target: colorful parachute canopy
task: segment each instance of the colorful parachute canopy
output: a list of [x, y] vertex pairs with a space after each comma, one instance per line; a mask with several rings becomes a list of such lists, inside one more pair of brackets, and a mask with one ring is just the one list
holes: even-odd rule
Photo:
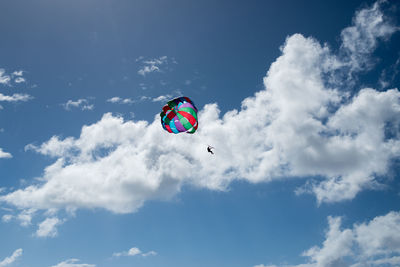
[[180, 97], [169, 101], [162, 109], [162, 111], [160, 114], [161, 119], [161, 123], [164, 129], [168, 132], [178, 134], [176, 133], [184, 132], [192, 134], [195, 132], [198, 127], [197, 114], [197, 109], [192, 101], [187, 97]]

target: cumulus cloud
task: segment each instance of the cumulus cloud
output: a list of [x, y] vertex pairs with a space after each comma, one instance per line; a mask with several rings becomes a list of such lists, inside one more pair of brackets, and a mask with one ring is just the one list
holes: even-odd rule
[[16, 93], [12, 95], [5, 95], [1, 93], [0, 94], [0, 101], [9, 102], [16, 102], [20, 101], [25, 102], [31, 100], [33, 97], [27, 94], [22, 94]]
[[6, 257], [4, 260], [0, 261], [0, 267], [3, 267], [11, 265], [14, 262], [22, 255], [23, 250], [20, 248], [16, 250], [15, 250], [11, 256], [10, 257]]
[[[352, 267], [393, 266], [397, 266], [400, 262], [400, 212], [391, 212], [383, 216], [379, 216], [368, 222], [353, 225], [352, 229], [341, 229], [341, 217], [328, 217], [329, 226], [322, 246], [315, 246], [307, 250], [302, 255], [308, 258], [308, 262], [303, 264], [295, 265], [280, 265], [284, 267], [343, 267], [348, 266]], [[254, 267], [266, 267], [261, 264]], [[278, 267], [276, 265], [271, 266]]]
[[64, 109], [69, 111], [70, 110], [73, 108], [78, 108], [82, 110], [93, 110], [94, 106], [92, 103], [91, 105], [87, 99], [79, 99], [75, 101], [71, 100], [68, 100], [67, 103], [61, 105], [65, 108]]
[[0, 159], [3, 158], [12, 158], [12, 155], [10, 153], [6, 152], [3, 151], [1, 147], [0, 150]]
[[77, 259], [68, 259], [68, 260], [61, 262], [56, 265], [50, 266], [53, 267], [95, 267], [97, 266], [93, 264], [89, 264], [77, 263], [81, 260]]
[[147, 60], [142, 61], [143, 65], [139, 70], [138, 73], [139, 74], [143, 76], [145, 76], [150, 73], [155, 72], [160, 72], [160, 66], [163, 65], [167, 63], [167, 56], [163, 56], [155, 59]]
[[151, 251], [144, 253], [138, 248], [137, 247], [133, 247], [126, 251], [113, 253], [113, 257], [129, 256], [133, 256], [140, 255], [144, 257], [150, 256], [154, 256], [158, 254], [154, 251]]
[[[55, 158], [54, 163], [45, 168], [42, 179], [31, 185], [0, 196], [0, 200], [21, 209], [49, 210], [55, 209], [101, 208], [117, 213], [127, 213], [137, 211], [147, 200], [168, 199], [177, 194], [185, 184], [213, 190], [225, 190], [233, 180], [243, 180], [254, 183], [297, 177], [309, 177], [304, 186], [296, 192], [314, 193], [318, 202], [334, 202], [352, 199], [362, 190], [381, 188], [377, 177], [385, 175], [389, 169], [391, 160], [400, 155], [399, 127], [400, 123], [400, 92], [396, 89], [378, 91], [372, 88], [361, 88], [357, 94], [351, 96], [346, 87], [331, 87], [330, 79], [351, 60], [352, 50], [344, 56], [335, 55], [327, 45], [321, 45], [317, 40], [296, 33], [288, 38], [281, 49], [282, 55], [273, 63], [264, 79], [265, 89], [243, 100], [241, 108], [221, 114], [217, 104], [207, 104], [199, 112], [199, 128], [195, 135], [182, 134], [174, 135], [162, 130], [157, 114], [153, 122], [139, 121], [126, 121], [107, 112], [98, 123], [83, 126], [79, 137], [68, 137], [64, 139], [54, 136], [48, 141], [38, 146], [28, 144], [27, 148]], [[206, 151], [207, 144], [215, 145], [215, 156], [211, 157]], [[374, 38], [379, 39], [382, 34], [376, 34]], [[367, 26], [365, 22], [357, 27]], [[378, 7], [374, 5], [370, 9], [374, 10]], [[387, 25], [383, 22], [375, 25]], [[313, 257], [312, 250], [308, 256]]]

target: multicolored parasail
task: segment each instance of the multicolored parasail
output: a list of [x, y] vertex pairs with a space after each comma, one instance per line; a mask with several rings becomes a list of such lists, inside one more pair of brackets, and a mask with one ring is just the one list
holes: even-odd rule
[[197, 109], [192, 101], [187, 97], [180, 97], [169, 101], [167, 103], [162, 109], [162, 111], [160, 114], [161, 119], [161, 123], [164, 129], [169, 132], [177, 134], [178, 133], [184, 132], [192, 134], [195, 132], [198, 127], [197, 114]]

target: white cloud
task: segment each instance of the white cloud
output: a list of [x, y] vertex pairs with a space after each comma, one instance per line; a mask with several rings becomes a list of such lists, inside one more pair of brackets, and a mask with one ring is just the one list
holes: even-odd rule
[[13, 216], [9, 214], [4, 215], [2, 217], [2, 221], [8, 223], [6, 222], [10, 222], [13, 218]]
[[11, 256], [10, 257], [6, 257], [4, 260], [0, 261], [0, 267], [3, 267], [8, 266], [17, 260], [22, 254], [23, 250], [20, 248], [16, 250], [15, 250]]
[[144, 76], [149, 73], [154, 72], [159, 72], [159, 67], [154, 65], [151, 65], [147, 66], [143, 66], [138, 72], [138, 74], [142, 75], [143, 76]]
[[[377, 217], [367, 223], [355, 224], [352, 229], [341, 229], [341, 217], [328, 217], [329, 227], [322, 246], [314, 246], [303, 253], [303, 256], [308, 257], [308, 262], [304, 264], [294, 265], [281, 265], [287, 267], [360, 267], [384, 266], [391, 267], [396, 267], [400, 262], [400, 212], [391, 212], [385, 215]], [[254, 267], [260, 266], [264, 267], [266, 265], [258, 265]], [[271, 265], [277, 267], [279, 266]]]
[[142, 253], [137, 247], [134, 247], [132, 248], [127, 251], [113, 253], [114, 258], [115, 257], [128, 256], [134, 256], [138, 255]]
[[79, 99], [75, 101], [72, 100], [68, 100], [67, 103], [61, 105], [66, 109], [64, 110], [71, 110], [71, 108], [79, 108], [82, 110], [93, 110], [94, 106], [93, 104], [89, 104], [89, 101], [86, 99]]
[[138, 62], [143, 60], [145, 58], [143, 56], [139, 56], [139, 57], [135, 59], [135, 62]]
[[[265, 89], [248, 98], [244, 99], [240, 110], [233, 110], [221, 115], [217, 104], [207, 104], [199, 111], [199, 130], [194, 134], [169, 134], [161, 128], [158, 114], [152, 123], [141, 121], [126, 121], [109, 113], [96, 123], [83, 127], [80, 136], [61, 139], [56, 136], [39, 146], [29, 145], [25, 147], [55, 158], [55, 162], [47, 167], [39, 182], [0, 196], [0, 200], [21, 209], [34, 209], [41, 210], [56, 209], [101, 208], [117, 213], [136, 212], [147, 200], [166, 199], [177, 194], [185, 184], [213, 190], [225, 190], [233, 180], [244, 180], [254, 183], [296, 177], [319, 177], [315, 181], [311, 178], [305, 182], [305, 187], [298, 191], [314, 193], [319, 202], [334, 202], [352, 199], [363, 189], [381, 189], [376, 177], [385, 175], [389, 168], [390, 161], [400, 155], [399, 123], [400, 119], [400, 92], [396, 89], [380, 91], [365, 87], [352, 97], [345, 88], [331, 88], [325, 78], [332, 78], [349, 58], [342, 59], [333, 54], [327, 46], [321, 46], [315, 39], [296, 34], [287, 38], [282, 48], [282, 54], [271, 66], [264, 80]], [[215, 146], [216, 155], [212, 157], [206, 152], [207, 143]]]
[[379, 83], [381, 87], [381, 89], [384, 89], [391, 85], [391, 84], [395, 79], [395, 77], [399, 74], [400, 70], [400, 57], [398, 58], [397, 58], [396, 62], [390, 66], [384, 69], [381, 74], [379, 79]]
[[353, 20], [353, 26], [344, 29], [341, 34], [342, 40], [342, 50], [349, 55], [349, 63], [352, 71], [357, 70], [365, 69], [366, 67], [370, 67], [370, 64], [368, 55], [377, 47], [379, 39], [387, 40], [392, 34], [400, 29], [400, 28], [388, 23], [387, 20], [381, 10], [381, 5], [387, 1], [379, 0], [370, 8], [365, 8], [357, 12]]
[[5, 74], [5, 70], [0, 68], [0, 84], [7, 85], [9, 84], [11, 79], [10, 76]]
[[154, 59], [148, 60], [144, 60], [140, 59], [144, 65], [139, 69], [138, 74], [145, 76], [150, 73], [155, 72], [160, 72], [160, 66], [167, 63], [167, 56], [162, 56], [162, 57]]
[[126, 99], [118, 97], [117, 97], [113, 97], [109, 99], [107, 99], [107, 102], [119, 104], [133, 104], [135, 101], [134, 100], [130, 98], [124, 98]]
[[52, 266], [50, 267], [95, 267], [97, 266], [93, 264], [89, 264], [77, 263], [81, 260], [77, 259], [69, 259], [67, 260]]
[[3, 151], [1, 147], [0, 150], [0, 159], [3, 158], [12, 158], [12, 155], [10, 153], [6, 152]]
[[390, 258], [391, 257], [375, 260], [371, 260], [361, 264], [358, 264], [358, 263], [351, 266], [351, 267], [355, 267], [374, 266], [380, 266], [378, 267], [387, 266], [399, 266], [400, 262], [400, 256], [395, 256]]
[[27, 226], [31, 225], [31, 221], [33, 216], [36, 211], [37, 210], [32, 209], [28, 209], [20, 212], [21, 213], [16, 216], [16, 219], [20, 221], [20, 225], [23, 226]]
[[[166, 94], [168, 95], [161, 95], [157, 97], [142, 96], [140, 97], [140, 101], [144, 101], [161, 102], [165, 102], [172, 99], [174, 97], [170, 94]], [[180, 92], [176, 92], [175, 91], [174, 95], [178, 96], [182, 94]]]
[[15, 78], [14, 82], [17, 83], [21, 83], [26, 82], [26, 79], [22, 77], [19, 77]]
[[140, 101], [150, 100], [151, 98], [152, 97], [145, 96], [141, 96], [140, 99]]
[[144, 257], [153, 256], [157, 255], [158, 254], [154, 251], [151, 251], [144, 253], [138, 248], [137, 247], [133, 247], [126, 251], [113, 253], [113, 257], [130, 256], [135, 256], [140, 255]]
[[303, 256], [309, 257], [312, 263], [315, 263], [316, 266], [322, 266], [326, 267], [331, 266], [342, 266], [341, 262], [344, 257], [352, 255], [353, 233], [350, 229], [340, 230], [341, 223], [341, 219], [337, 217], [336, 218], [328, 217], [329, 225], [329, 229], [326, 234], [326, 238], [324, 242], [322, 247], [315, 246], [303, 253]]
[[21, 71], [15, 71], [10, 75], [6, 74], [5, 70], [4, 69], [0, 69], [0, 84], [7, 85], [11, 85], [12, 80], [13, 82], [18, 84], [21, 83], [26, 82], [26, 80], [23, 76], [24, 71], [20, 70]]
[[171, 99], [173, 97], [170, 95], [163, 95], [156, 97], [151, 100], [154, 102], [164, 102]]
[[21, 94], [17, 93], [10, 96], [8, 95], [4, 95], [0, 93], [0, 101], [10, 102], [14, 102], [23, 101], [25, 102], [32, 99], [33, 97], [27, 94]]
[[47, 218], [42, 222], [40, 223], [37, 231], [36, 232], [36, 236], [39, 237], [53, 237], [57, 236], [57, 226], [63, 223], [63, 222], [56, 217], [49, 217], [51, 218]]
[[113, 97], [109, 99], [107, 99], [107, 102], [116, 103], [120, 102], [123, 100], [119, 97]]
[[150, 251], [148, 252], [140, 254], [144, 257], [152, 256], [156, 256], [157, 254], [158, 253], [154, 251]]
[[139, 85], [142, 90], [147, 90], [148, 88], [148, 86], [146, 84], [142, 83], [139, 84]]
[[14, 76], [23, 76], [23, 72], [25, 71], [22, 70], [18, 70], [20, 71], [15, 71], [11, 74]]
[[25, 151], [29, 150], [33, 150], [40, 153], [49, 155], [54, 157], [61, 156], [62, 156], [69, 152], [70, 148], [73, 143], [73, 138], [67, 138], [62, 141], [59, 140], [59, 137], [55, 136], [53, 136], [50, 140], [38, 147], [32, 144], [25, 146]]
[[371, 259], [375, 257], [379, 257], [389, 255], [393, 255], [400, 256], [400, 212], [391, 212], [386, 215], [374, 218], [373, 220], [368, 223], [364, 223], [359, 225], [356, 225], [354, 231], [356, 235], [356, 241], [359, 245], [361, 249], [362, 253], [362, 257], [365, 259]]

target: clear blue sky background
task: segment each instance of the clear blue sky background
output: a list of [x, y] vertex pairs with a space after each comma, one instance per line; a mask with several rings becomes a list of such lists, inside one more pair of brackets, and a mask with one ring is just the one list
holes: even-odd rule
[[[24, 149], [27, 144], [41, 145], [55, 135], [61, 138], [79, 137], [82, 126], [97, 123], [107, 111], [121, 116], [126, 120], [145, 120], [151, 122], [164, 103], [149, 100], [161, 96], [187, 95], [192, 97], [201, 110], [207, 103], [218, 103], [221, 113], [240, 108], [241, 101], [264, 88], [263, 79], [272, 63], [281, 55], [280, 49], [288, 36], [298, 33], [328, 44], [334, 52], [339, 50], [341, 30], [351, 25], [356, 10], [371, 6], [374, 1], [236, 1], [188, 0], [156, 1], [39, 0], [35, 1], [1, 1], [0, 6], [0, 67], [9, 77], [15, 71], [23, 71], [24, 82], [18, 83], [0, 84], [0, 92], [4, 95], [27, 94], [33, 97], [28, 101], [0, 102], [0, 149], [11, 154], [13, 158], [0, 158], [0, 186], [5, 194], [34, 183], [34, 179], [43, 175], [44, 168], [54, 162], [53, 158]], [[56, 237], [38, 237], [34, 234], [41, 220], [34, 217], [28, 226], [21, 226], [17, 220], [0, 221], [0, 262], [21, 247], [23, 252], [16, 261], [5, 266], [39, 267], [52, 266], [69, 259], [79, 259], [75, 266], [79, 263], [92, 264], [96, 266], [117, 266], [231, 267], [265, 265], [293, 265], [307, 262], [301, 253], [312, 247], [322, 245], [328, 225], [327, 216], [342, 216], [342, 227], [348, 227], [400, 209], [399, 192], [400, 192], [398, 158], [392, 158], [389, 170], [383, 177], [385, 188], [378, 190], [364, 190], [351, 200], [318, 204], [313, 194], [295, 195], [294, 190], [305, 183], [306, 177], [264, 183], [234, 182], [223, 192], [189, 186], [184, 186], [178, 194], [168, 201], [147, 201], [136, 213], [116, 214], [103, 209], [80, 209], [60, 226]], [[374, 54], [374, 69], [357, 75], [356, 84], [350, 91], [356, 91], [365, 86], [381, 90], [379, 80], [385, 68], [391, 77], [389, 89], [399, 86], [398, 64], [394, 65], [399, 58], [400, 34], [395, 32], [388, 41], [381, 42]], [[165, 57], [165, 61], [159, 66], [160, 70], [142, 76], [137, 72], [150, 60]], [[127, 251], [135, 246], [143, 252], [155, 251], [157, 255], [143, 256], [113, 256], [113, 253]], [[397, 1], [390, 1], [386, 11], [394, 21], [400, 15]], [[0, 202], [0, 216], [19, 211], [11, 205]], [[83, 106], [66, 108], [66, 102], [83, 99], [90, 108], [82, 111]], [[123, 105], [106, 101], [115, 96], [136, 102]]]

